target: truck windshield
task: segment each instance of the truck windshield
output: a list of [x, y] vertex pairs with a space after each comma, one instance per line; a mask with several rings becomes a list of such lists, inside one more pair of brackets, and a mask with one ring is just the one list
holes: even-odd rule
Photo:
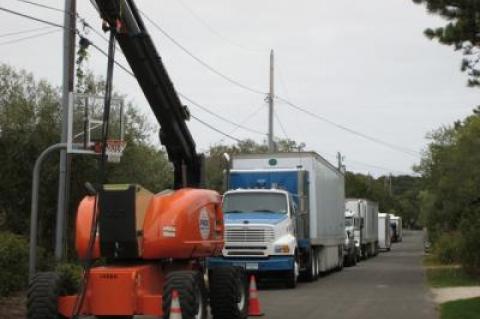
[[229, 194], [225, 195], [223, 203], [223, 209], [224, 213], [236, 213], [251, 212], [274, 213], [279, 213], [286, 214], [288, 203], [287, 198], [284, 194], [270, 193], [239, 193], [237, 194]]
[[351, 217], [346, 217], [345, 221], [345, 225], [346, 227], [353, 226], [354, 226], [353, 222], [353, 218]]

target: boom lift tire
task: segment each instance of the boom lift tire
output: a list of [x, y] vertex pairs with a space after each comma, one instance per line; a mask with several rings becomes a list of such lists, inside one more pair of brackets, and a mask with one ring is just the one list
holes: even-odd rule
[[175, 290], [178, 292], [182, 311], [182, 319], [207, 319], [207, 291], [202, 273], [198, 271], [175, 271], [170, 273], [166, 276], [166, 280], [164, 288], [163, 303], [164, 319], [169, 319], [172, 296], [172, 291]]
[[243, 269], [236, 267], [220, 267], [209, 270], [210, 304], [213, 319], [246, 319], [248, 316], [248, 310], [249, 290], [247, 276]]
[[62, 292], [62, 285], [60, 277], [56, 272], [42, 272], [35, 275], [29, 285], [27, 296], [27, 319], [44, 319], [65, 318], [58, 313], [58, 298]]

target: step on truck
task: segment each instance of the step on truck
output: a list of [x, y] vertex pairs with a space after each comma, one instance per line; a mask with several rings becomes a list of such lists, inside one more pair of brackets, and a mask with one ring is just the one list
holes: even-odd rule
[[365, 259], [374, 256], [378, 254], [378, 203], [365, 199], [360, 199], [348, 198], [345, 203], [345, 207], [346, 209], [359, 215], [362, 220], [361, 222], [360, 247], [362, 258]]
[[311, 281], [316, 279], [320, 273], [343, 268], [343, 245], [345, 241], [344, 196], [344, 174], [316, 153], [312, 152], [297, 152], [293, 153], [259, 154], [240, 155], [233, 157], [231, 169], [228, 174], [228, 191], [224, 194], [223, 207], [225, 218], [225, 246], [220, 257], [208, 258], [208, 267], [215, 267], [221, 265], [232, 265], [244, 268], [250, 273], [255, 273], [259, 279], [270, 279], [283, 280], [289, 288], [295, 287], [299, 276]]

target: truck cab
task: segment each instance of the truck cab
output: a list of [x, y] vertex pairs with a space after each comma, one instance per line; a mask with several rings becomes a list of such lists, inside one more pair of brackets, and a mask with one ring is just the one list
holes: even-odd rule
[[353, 242], [355, 253], [355, 262], [359, 261], [361, 257], [361, 246], [360, 248], [361, 238], [362, 218], [355, 212], [346, 209], [345, 214], [345, 226], [346, 234], [345, 245], [350, 246], [351, 242]]
[[223, 251], [224, 257], [248, 257], [291, 256], [297, 249], [295, 236], [296, 214], [295, 205], [290, 194], [286, 190], [272, 189], [240, 189], [226, 192], [223, 199], [223, 210], [225, 218], [225, 236], [226, 245]]

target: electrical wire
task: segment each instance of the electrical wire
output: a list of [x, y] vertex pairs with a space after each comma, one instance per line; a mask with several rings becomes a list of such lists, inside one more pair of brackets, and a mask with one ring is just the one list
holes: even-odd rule
[[16, 39], [8, 40], [9, 41], [0, 42], [0, 46], [8, 45], [9, 44], [13, 44], [27, 40], [31, 39], [35, 39], [43, 36], [58, 32], [61, 30], [57, 29], [54, 29], [56, 30], [51, 30], [49, 31], [36, 34], [25, 37], [20, 38]]
[[50, 26], [44, 26], [46, 27], [36, 28], [25, 30], [13, 32], [2, 34], [1, 33], [0, 38], [8, 37], [18, 35], [35, 32], [38, 31], [42, 31], [51, 28]]
[[[241, 143], [241, 139], [234, 137], [229, 134], [222, 131], [212, 126], [206, 122], [197, 117], [193, 115], [190, 116], [197, 121], [205, 126], [230, 139], [234, 140]], [[125, 72], [135, 78], [136, 78], [134, 74], [124, 66], [120, 63], [118, 61], [114, 61], [115, 65], [116, 65]], [[89, 44], [96, 49], [101, 53], [104, 55], [109, 56], [106, 52], [90, 41], [89, 40]]]
[[214, 131], [228, 138], [237, 142], [241, 142], [242, 140], [220, 130], [216, 128], [204, 121], [197, 117], [193, 115], [191, 115], [191, 117], [200, 123]]
[[63, 29], [64, 28], [70, 29], [60, 24], [49, 21], [43, 19], [37, 18], [33, 16], [21, 13], [17, 11], [11, 10], [4, 7], [0, 7], [0, 11], [2, 11], [15, 15], [23, 17], [28, 19], [46, 24], [51, 26], [58, 27]]
[[252, 129], [248, 127], [241, 125], [243, 124], [236, 123], [212, 111], [211, 111], [206, 107], [196, 102], [179, 92], [178, 91], [178, 95], [195, 106], [199, 108], [217, 118], [223, 121], [235, 126], [235, 127], [243, 129], [252, 133], [253, 133], [264, 136], [266, 135], [265, 133], [255, 129]]
[[191, 8], [182, 0], [177, 0], [178, 3], [187, 11], [201, 24], [205, 27], [205, 29], [226, 43], [227, 43], [232, 46], [247, 52], [259, 54], [267, 54], [265, 53], [269, 51], [267, 50], [257, 50], [249, 48], [234, 42], [229, 39], [214, 28], [198, 14]]
[[[27, 4], [28, 4], [39, 7], [46, 9], [52, 10], [58, 12], [65, 13], [65, 10], [64, 10], [50, 6], [43, 4], [38, 3], [36, 2], [25, 0], [16, 0], [17, 2], [21, 2]], [[72, 15], [71, 13], [68, 14]]]
[[243, 89], [251, 92], [256, 94], [265, 95], [266, 93], [262, 91], [255, 89], [243, 84], [236, 80], [224, 74], [213, 67], [195, 55], [189, 50], [184, 46], [178, 42], [175, 38], [168, 33], [162, 28], [153, 20], [142, 11], [140, 11], [147, 21], [148, 21], [160, 32], [168, 39], [188, 55], [204, 67], [210, 71], [216, 74], [225, 80]]
[[420, 154], [416, 151], [392, 144], [382, 140], [375, 137], [370, 136], [337, 123], [327, 118], [314, 113], [288, 100], [278, 96], [276, 96], [277, 100], [282, 102], [296, 110], [329, 124], [342, 130], [375, 143], [389, 148], [396, 151], [409, 155], [413, 157], [418, 158]]
[[277, 112], [273, 112], [275, 117], [276, 118], [279, 125], [284, 135], [287, 140], [290, 140], [290, 137], [289, 139], [287, 132], [286, 134], [286, 130]]

